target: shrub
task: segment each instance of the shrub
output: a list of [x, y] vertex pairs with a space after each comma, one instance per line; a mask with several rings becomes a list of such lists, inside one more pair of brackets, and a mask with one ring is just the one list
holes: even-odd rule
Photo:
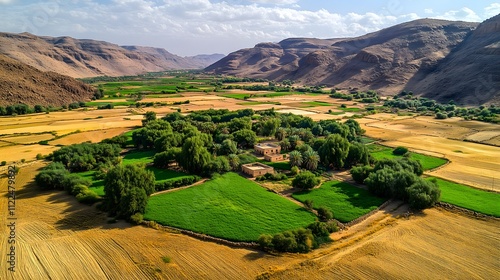
[[436, 184], [430, 181], [427, 181], [419, 177], [418, 180], [408, 188], [409, 203], [411, 208], [418, 210], [428, 208], [432, 206], [439, 201], [441, 192]]
[[311, 211], [312, 211], [313, 207], [313, 201], [309, 199], [308, 199], [304, 201], [304, 206], [306, 210]]
[[395, 155], [403, 155], [407, 153], [408, 153], [408, 149], [406, 147], [400, 146], [396, 148], [395, 148], [392, 153]]
[[269, 250], [273, 248], [273, 238], [271, 235], [265, 234], [261, 234], [263, 235], [260, 235], [257, 241], [257, 242], [261, 247], [262, 248], [266, 250]]
[[309, 171], [304, 171], [296, 175], [292, 182], [292, 186], [296, 188], [307, 189], [311, 189], [320, 183], [320, 180], [316, 175]]
[[0, 166], [4, 166], [8, 163], [6, 161], [2, 161], [0, 164]]
[[319, 219], [323, 221], [327, 221], [333, 219], [333, 214], [331, 210], [325, 207], [319, 207], [317, 210], [318, 215]]
[[447, 114], [441, 112], [437, 112], [435, 118], [438, 119], [445, 119], [447, 118]]
[[353, 167], [350, 171], [351, 174], [353, 179], [358, 183], [363, 183], [364, 181], [370, 174], [373, 170], [372, 166], [366, 165], [365, 166], [361, 166]]
[[298, 174], [299, 172], [299, 168], [297, 166], [293, 166], [292, 168], [291, 166], [290, 175], [293, 176], [294, 176]]
[[88, 204], [91, 205], [100, 200], [100, 198], [94, 191], [87, 189], [77, 195], [76, 198], [80, 203]]
[[130, 216], [130, 221], [136, 224], [141, 224], [143, 220], [143, 215], [140, 213], [135, 213], [134, 215]]
[[74, 196], [76, 196], [81, 193], [84, 193], [87, 189], [88, 191], [88, 186], [80, 184], [78, 184], [71, 187], [70, 194]]

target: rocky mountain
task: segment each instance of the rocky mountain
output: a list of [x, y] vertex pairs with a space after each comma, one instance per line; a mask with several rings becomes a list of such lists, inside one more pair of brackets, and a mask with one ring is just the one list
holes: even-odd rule
[[427, 97], [443, 101], [453, 100], [459, 103], [476, 105], [485, 103], [500, 104], [500, 14], [483, 22], [474, 30], [468, 34], [466, 38], [443, 59], [435, 67], [423, 68], [418, 71], [406, 86], [407, 89], [422, 94]]
[[52, 72], [43, 72], [35, 68], [0, 54], [0, 105], [10, 105], [19, 103], [23, 103], [32, 106], [37, 104], [46, 106], [51, 105], [55, 106], [66, 105], [74, 102], [90, 100], [94, 93], [94, 88], [83, 83], [73, 78]]
[[[218, 74], [282, 80], [289, 79], [306, 85], [326, 85], [344, 88], [357, 88], [361, 90], [373, 89], [385, 94], [395, 94], [405, 89], [443, 100], [453, 98], [458, 102], [475, 103], [468, 97], [456, 97], [465, 84], [483, 81], [489, 84], [490, 74], [494, 83], [500, 61], [496, 55], [500, 43], [498, 39], [498, 20], [496, 16], [476, 29], [480, 23], [426, 19], [411, 21], [355, 38], [331, 39], [324, 40], [303, 38], [287, 39], [277, 43], [261, 43], [252, 48], [236, 51], [205, 69]], [[467, 72], [473, 70], [469, 64], [480, 56], [492, 66], [485, 69], [485, 74], [473, 77]], [[442, 85], [443, 81], [447, 81], [448, 85], [453, 84], [453, 87], [435, 85]], [[451, 78], [446, 71], [453, 71]], [[486, 98], [482, 103], [489, 102]]]
[[82, 39], [76, 39], [69, 37], [41, 37], [26, 33], [17, 34], [7, 33], [0, 33], [0, 53], [43, 71], [52, 71], [74, 77], [112, 76], [135, 75], [150, 72], [178, 69], [201, 69], [221, 58], [220, 54], [198, 57], [180, 57], [160, 48], [133, 46], [122, 46], [102, 41]]

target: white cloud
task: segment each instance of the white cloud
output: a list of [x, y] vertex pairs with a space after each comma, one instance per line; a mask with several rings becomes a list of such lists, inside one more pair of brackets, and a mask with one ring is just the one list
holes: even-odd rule
[[14, 0], [0, 0], [0, 4], [9, 4], [14, 2]]
[[250, 2], [257, 3], [267, 4], [284, 5], [288, 5], [297, 3], [300, 0], [250, 0]]
[[484, 11], [485, 17], [489, 18], [497, 15], [500, 14], [500, 3], [492, 3], [492, 4], [485, 8]]
[[472, 9], [465, 7], [464, 7], [459, 10], [452, 10], [444, 13], [444, 14], [436, 16], [436, 18], [450, 20], [456, 20], [474, 22], [478, 22], [482, 21], [481, 17], [475, 13]]
[[429, 9], [424, 9], [424, 13], [427, 14], [433, 14], [433, 12], [434, 14], [433, 9], [427, 8]]
[[[293, 7], [297, 0], [254, 0], [252, 4], [236, 4], [244, 1], [176, 0], [155, 1], [151, 0], [115, 0], [108, 2], [94, 0], [74, 1], [48, 0], [44, 2], [26, 4], [11, 5], [0, 8], [0, 25], [5, 32], [22, 32], [27, 31], [35, 34], [56, 36], [69, 35], [78, 38], [91, 38], [125, 45], [148, 45], [162, 47], [176, 54], [189, 55], [200, 53], [222, 52], [227, 53], [241, 48], [250, 47], [259, 42], [269, 41], [276, 42], [289, 37], [307, 37], [328, 38], [357, 36], [403, 22], [419, 18], [418, 14], [387, 13], [383, 11], [379, 13], [355, 13], [341, 14], [322, 9], [314, 11]], [[446, 13], [440, 16], [447, 19], [481, 21], [475, 12], [467, 8]], [[258, 5], [263, 2], [277, 5]], [[490, 5], [490, 11], [495, 10], [495, 5]], [[277, 4], [291, 4], [292, 6], [281, 6]]]

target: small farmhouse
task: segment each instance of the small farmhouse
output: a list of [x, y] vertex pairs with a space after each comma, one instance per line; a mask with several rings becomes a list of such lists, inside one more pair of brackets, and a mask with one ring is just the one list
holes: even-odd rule
[[255, 162], [256, 163], [251, 163], [243, 165], [242, 166], [242, 172], [252, 177], [255, 177], [264, 175], [268, 173], [274, 174], [274, 168], [270, 166], [261, 163]]
[[259, 143], [254, 146], [254, 148], [256, 153], [262, 155], [275, 154], [279, 154], [281, 151], [281, 147], [279, 144], [275, 143]]

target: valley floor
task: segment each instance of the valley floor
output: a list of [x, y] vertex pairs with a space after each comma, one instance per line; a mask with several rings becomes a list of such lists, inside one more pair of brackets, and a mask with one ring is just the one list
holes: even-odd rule
[[[183, 235], [128, 224], [123, 222], [108, 225], [106, 215], [90, 207], [77, 203], [73, 197], [61, 192], [41, 192], [33, 183], [34, 176], [43, 163], [33, 163], [22, 167], [16, 179], [16, 214], [16, 251], [17, 257], [16, 272], [10, 273], [4, 265], [0, 273], [0, 279], [226, 279], [255, 279], [258, 275], [279, 279], [381, 278], [413, 278], [418, 270], [420, 278], [493, 279], [500, 278], [498, 256], [500, 252], [500, 223], [498, 219], [479, 220], [436, 209], [426, 210], [423, 214], [406, 217], [406, 209], [398, 203], [393, 203], [361, 223], [345, 231], [333, 234], [334, 243], [306, 255], [286, 254], [282, 256], [275, 256], [252, 250], [238, 249], [199, 240]], [[7, 179], [1, 177], [0, 224], [7, 224]], [[9, 251], [7, 226], [0, 229], [0, 254], [5, 257]], [[171, 257], [171, 263], [165, 263], [161, 257]]]

